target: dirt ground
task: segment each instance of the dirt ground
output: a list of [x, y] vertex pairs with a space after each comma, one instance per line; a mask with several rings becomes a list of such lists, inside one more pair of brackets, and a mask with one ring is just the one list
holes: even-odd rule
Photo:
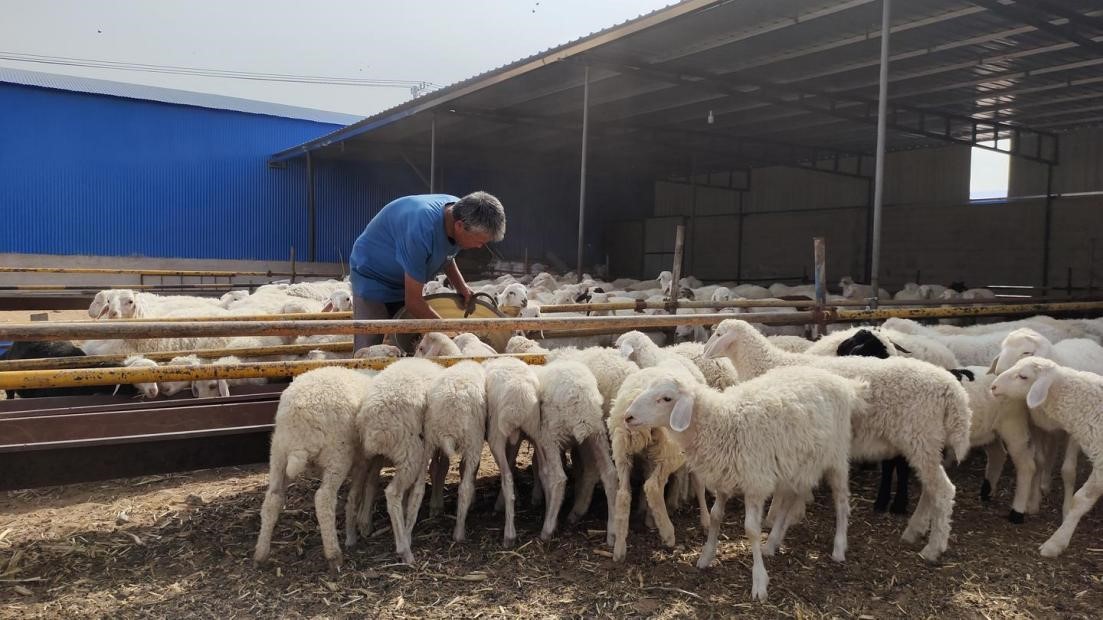
[[[905, 518], [871, 512], [877, 472], [854, 469], [849, 553], [843, 565], [829, 560], [833, 523], [828, 494], [820, 493], [805, 522], [794, 527], [778, 556], [765, 560], [770, 577], [768, 602], [750, 601], [750, 554], [743, 534], [741, 502], [731, 501], [716, 566], [704, 572], [694, 567], [704, 537], [691, 510], [683, 510], [675, 519], [680, 545], [668, 550], [640, 523], [633, 522], [627, 562], [616, 566], [604, 544], [604, 502], [596, 499], [590, 516], [549, 543], [538, 541], [541, 511], [528, 506], [526, 487], [519, 492], [519, 547], [505, 551], [500, 545], [502, 518], [492, 511], [498, 481], [492, 460], [485, 455], [466, 543], [451, 542], [451, 518], [423, 516], [414, 533], [415, 566], [398, 564], [389, 528], [376, 533], [347, 553], [344, 570], [333, 576], [326, 571], [313, 511], [314, 481], [302, 480], [292, 486], [274, 538], [272, 565], [257, 570], [250, 562], [266, 480], [265, 466], [235, 468], [7, 493], [0, 497], [0, 618], [107, 617], [501, 617], [505, 616], [666, 617], [702, 616], [884, 618], [1099, 618], [1103, 607], [1103, 513], [1097, 508], [1083, 520], [1067, 553], [1055, 560], [1041, 558], [1036, 549], [1060, 523], [1058, 497], [1048, 496], [1042, 513], [1017, 526], [1006, 521], [1010, 494], [1004, 483], [988, 505], [977, 499], [984, 459], [974, 457], [952, 475], [959, 489], [949, 550], [938, 567], [925, 564], [914, 547], [899, 541]], [[454, 472], [446, 496], [446, 510], [455, 510]], [[380, 506], [376, 524], [388, 523]]]

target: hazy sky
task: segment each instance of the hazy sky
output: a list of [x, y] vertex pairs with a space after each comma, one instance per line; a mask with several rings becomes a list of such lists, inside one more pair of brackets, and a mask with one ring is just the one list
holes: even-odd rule
[[[34, 54], [54, 57], [253, 72], [370, 79], [426, 81], [446, 85], [669, 4], [674, 0], [479, 0], [469, 2], [368, 0], [316, 2], [277, 0], [184, 1], [180, 0], [12, 0], [6, 2], [0, 22], [0, 56]], [[208, 92], [366, 116], [409, 99], [409, 89], [273, 82], [31, 63], [0, 58], [1, 66]]]

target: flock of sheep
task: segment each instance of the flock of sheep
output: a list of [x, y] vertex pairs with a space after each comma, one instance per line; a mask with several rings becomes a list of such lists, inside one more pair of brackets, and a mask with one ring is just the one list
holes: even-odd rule
[[[460, 479], [453, 539], [463, 541], [484, 442], [502, 474], [497, 507], [504, 512], [503, 545], [515, 544], [517, 450], [525, 440], [533, 446], [533, 501], [544, 505], [543, 540], [555, 535], [569, 479], [574, 493], [565, 521], [572, 525], [587, 513], [599, 481], [607, 502], [606, 540], [616, 562], [625, 560], [634, 481], [643, 479], [638, 508], [666, 546], [674, 546], [677, 534], [668, 513], [692, 498], [709, 533], [697, 566], [712, 565], [728, 498], [742, 494], [746, 508], [745, 529], [753, 553], [752, 598], [765, 599], [768, 579], [762, 558], [776, 553], [788, 529], [804, 519], [813, 489], [824, 479], [832, 494], [836, 528], [830, 557], [845, 560], [849, 511], [849, 462], [883, 461], [877, 509], [889, 508], [894, 473], [899, 477], [894, 512], [906, 507], [908, 470], [914, 471], [922, 490], [902, 537], [907, 544], [927, 540], [920, 556], [934, 563], [948, 547], [955, 488], [945, 469], [975, 447], [985, 449], [987, 466], [982, 498], [992, 495], [1008, 455], [1016, 473], [1010, 519], [1016, 523], [1037, 512], [1060, 461], [1064, 522], [1041, 548], [1042, 556], [1058, 556], [1103, 488], [1103, 319], [1033, 318], [972, 326], [924, 325], [905, 319], [836, 331], [813, 343], [790, 328], [771, 328], [730, 317], [709, 330], [677, 330], [684, 342], [668, 345], [660, 335], [634, 332], [586, 341], [536, 341], [519, 334], [511, 338], [504, 353], [544, 353], [547, 364], [531, 367], [513, 357], [463, 361], [446, 368], [424, 358], [442, 356], [484, 357], [498, 352], [474, 335], [426, 334], [412, 358], [398, 359], [378, 373], [329, 366], [299, 375], [281, 394], [272, 441], [269, 480], [254, 560], [265, 563], [288, 483], [308, 470], [321, 476], [315, 500], [324, 556], [333, 570], [343, 563], [335, 522], [339, 488], [350, 479], [345, 507], [345, 548], [371, 530], [382, 467], [394, 468], [383, 494], [397, 552], [404, 562], [413, 562], [412, 536], [425, 492], [426, 472], [432, 483], [429, 514], [443, 512], [443, 485], [451, 460], [460, 462]], [[99, 295], [88, 312], [98, 318], [255, 314], [349, 309], [348, 283], [331, 281], [266, 287], [213, 300], [107, 290]], [[517, 313], [537, 316], [541, 304], [666, 298], [675, 284], [665, 271], [657, 280], [565, 283], [544, 272], [525, 283], [507, 275], [495, 282], [472, 283]], [[286, 344], [284, 338], [247, 338], [90, 341], [82, 345], [87, 353], [126, 353], [135, 364], [144, 351]], [[704, 286], [690, 278], [678, 282], [678, 296], [717, 300], [808, 295], [807, 287]], [[947, 299], [951, 290], [909, 284], [897, 299]], [[1083, 452], [1094, 466], [1088, 481], [1075, 491], [1078, 455]], [[853, 300], [872, 295], [870, 288], [844, 280], [843, 295]], [[398, 348], [378, 345], [355, 355], [401, 357]], [[191, 385], [197, 396], [230, 389], [207, 381]], [[187, 389], [187, 382], [154, 386], [161, 394]], [[978, 288], [965, 294], [975, 299], [991, 293]], [[764, 545], [759, 539], [763, 524], [771, 529]], [[426, 294], [444, 286], [430, 281]], [[200, 363], [178, 358], [169, 363]]]

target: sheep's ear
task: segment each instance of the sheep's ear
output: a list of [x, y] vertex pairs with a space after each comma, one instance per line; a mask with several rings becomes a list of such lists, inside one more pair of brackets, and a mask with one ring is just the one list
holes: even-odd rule
[[225, 380], [218, 380], [218, 389], [220, 397], [230, 397], [230, 392], [228, 384]]
[[192, 382], [191, 384], [191, 388], [192, 396], [195, 398], [199, 398], [199, 391], [196, 382]]
[[1053, 382], [1053, 372], [1047, 372], [1038, 376], [1028, 393], [1026, 399], [1027, 406], [1032, 409], [1042, 406], [1048, 396], [1048, 392]]
[[619, 351], [622, 356], [627, 359], [632, 355], [634, 351], [634, 347], [630, 343], [626, 342], [619, 345]]
[[676, 402], [671, 413], [670, 420], [670, 429], [676, 432], [683, 432], [688, 428], [692, 420], [694, 404], [694, 397], [692, 394], [682, 393]]
[[332, 301], [328, 301], [322, 309], [321, 312], [326, 313], [335, 311], [334, 305]]
[[987, 374], [992, 375], [996, 375], [996, 368], [1000, 358], [999, 353], [992, 361], [988, 369]]

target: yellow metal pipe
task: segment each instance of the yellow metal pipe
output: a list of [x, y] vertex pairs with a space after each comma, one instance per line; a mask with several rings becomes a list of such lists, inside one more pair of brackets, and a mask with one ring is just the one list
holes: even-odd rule
[[[317, 368], [329, 366], [340, 366], [357, 369], [381, 370], [399, 358], [364, 358], [344, 360], [309, 360], [290, 362], [264, 362], [230, 365], [171, 366], [130, 368], [77, 369], [12, 371], [0, 373], [0, 389], [11, 390], [162, 382], [171, 381], [191, 381], [215, 379], [266, 378], [292, 377]], [[544, 364], [546, 359], [543, 354], [525, 354], [481, 357], [443, 357], [430, 359], [444, 366], [449, 366], [464, 360], [482, 361], [496, 357], [515, 357], [529, 364]]]
[[1086, 302], [1055, 303], [1047, 304], [1015, 304], [991, 306], [961, 307], [903, 308], [880, 310], [826, 310], [825, 315], [828, 322], [837, 321], [841, 322], [885, 319], [895, 317], [917, 319], [1004, 315], [1043, 314], [1047, 312], [1088, 311], [1103, 311], [1103, 301]]
[[247, 315], [180, 317], [114, 319], [96, 320], [92, 319], [73, 321], [73, 323], [102, 324], [105, 320], [114, 323], [120, 323], [143, 324], [164, 322], [169, 323], [244, 321], [306, 320], [336, 320], [341, 319], [348, 320], [352, 318], [352, 312], [328, 312], [324, 313], [299, 313], [256, 315]]
[[[352, 340], [345, 342], [336, 342], [313, 344], [279, 345], [264, 347], [246, 348], [196, 349], [189, 350], [143, 353], [143, 357], [160, 362], [167, 361], [179, 356], [195, 355], [205, 359], [215, 359], [230, 355], [241, 357], [263, 357], [279, 355], [301, 355], [313, 350], [319, 350], [333, 352], [352, 352]], [[16, 360], [0, 360], [0, 371], [56, 369], [67, 368], [81, 368], [108, 363], [121, 363], [127, 355], [98, 355], [96, 356], [79, 356], [52, 358], [39, 358]]]
[[[164, 322], [87, 321], [78, 323], [16, 323], [0, 324], [0, 340], [103, 339], [118, 339], [262, 335], [275, 336], [295, 336], [329, 334], [372, 334], [445, 332], [532, 331], [564, 329], [633, 329], [674, 327], [678, 325], [709, 325], [734, 316], [730, 314], [716, 314], [541, 318], [395, 319], [391, 320], [282, 321]], [[750, 322], [770, 324], [812, 320], [814, 314], [807, 311], [781, 314], [748, 314], [739, 316]]]

